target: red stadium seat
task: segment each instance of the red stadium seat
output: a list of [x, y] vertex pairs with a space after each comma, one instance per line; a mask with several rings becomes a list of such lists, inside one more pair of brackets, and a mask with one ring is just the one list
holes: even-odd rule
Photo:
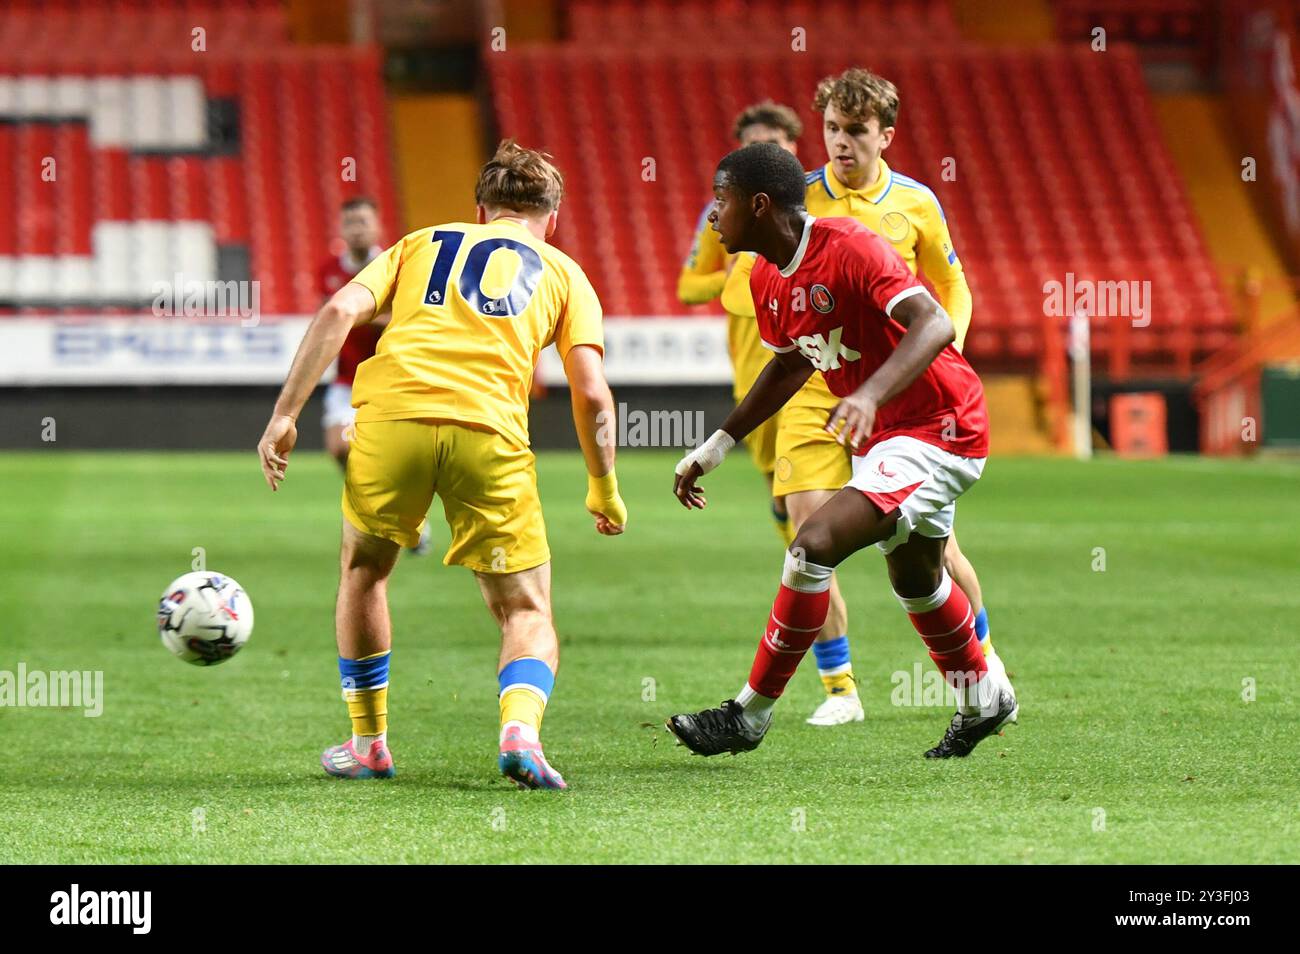
[[1222, 5], [1210, 0], [1054, 0], [1058, 37], [1065, 42], [1091, 42], [1093, 28], [1100, 27], [1106, 30], [1107, 43], [1130, 42], [1141, 44], [1145, 56], [1156, 60], [1182, 62], [1206, 68], [1213, 62]]
[[[129, 301], [152, 272], [171, 280], [166, 267], [197, 258], [214, 267], [220, 246], [246, 246], [264, 313], [309, 313], [320, 304], [313, 274], [341, 199], [358, 191], [371, 195], [386, 209], [397, 209], [379, 58], [372, 49], [292, 46], [284, 6], [274, 0], [234, 0], [220, 4], [187, 0], [121, 0], [112, 5], [78, 0], [12, 0], [6, 4], [0, 36], [0, 120], [0, 149], [0, 166], [11, 169], [54, 155], [59, 165], [58, 189], [18, 188], [16, 176], [0, 185], [0, 299], [11, 297], [20, 284], [31, 301], [64, 299], [59, 276], [92, 262]], [[230, 146], [208, 141], [208, 113], [214, 100], [231, 101], [240, 139]], [[190, 50], [196, 21], [204, 26], [202, 57]], [[355, 161], [356, 178], [344, 181], [344, 160]], [[155, 244], [161, 261], [144, 262]], [[104, 299], [104, 310], [123, 303]]]
[[[691, 4], [574, 3], [574, 43], [521, 49], [510, 57], [488, 59], [498, 123], [503, 133], [554, 152], [570, 184], [556, 241], [582, 261], [612, 315], [675, 315], [688, 311], [675, 298], [676, 277], [718, 158], [732, 147], [729, 122], [744, 105], [764, 97], [791, 103], [806, 121], [801, 154], [808, 168], [821, 165], [820, 120], [808, 108], [818, 78], [864, 62], [898, 83], [903, 101], [899, 129], [888, 155], [891, 165], [931, 185], [943, 205], [976, 300], [970, 352], [983, 360], [1032, 364], [1042, 346], [1046, 281], [1151, 281], [1151, 326], [1117, 331], [1117, 318], [1094, 318], [1094, 351], [1104, 367], [1182, 371], [1222, 342], [1205, 329], [1231, 329], [1232, 316], [1181, 183], [1163, 144], [1135, 54], [1121, 45], [1100, 58], [1078, 47], [1028, 51], [966, 48], [954, 43], [940, 60], [905, 43], [820, 57], [696, 49], [670, 14]], [[939, 9], [940, 4], [856, 4], [863, 16], [886, 17], [904, 9], [913, 24]], [[772, 5], [756, 0], [714, 5], [715, 25], [739, 17], [759, 17]], [[645, 158], [655, 159], [655, 181], [641, 178]], [[951, 158], [957, 179], [944, 181], [944, 160]], [[846, 16], [843, 4], [816, 7]], [[1124, 150], [1098, 147], [1114, 141], [1130, 144]]]

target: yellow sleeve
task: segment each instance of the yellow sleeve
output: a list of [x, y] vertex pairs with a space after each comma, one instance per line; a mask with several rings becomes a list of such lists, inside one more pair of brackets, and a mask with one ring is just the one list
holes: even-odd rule
[[684, 304], [703, 304], [715, 299], [722, 293], [727, 277], [725, 269], [726, 253], [717, 234], [709, 225], [707, 217], [710, 206], [706, 206], [698, 221], [691, 249], [679, 276], [677, 291], [679, 300]]
[[755, 312], [750, 285], [751, 274], [756, 258], [755, 253], [744, 252], [738, 254], [730, 273], [726, 277], [725, 285], [722, 291], [722, 305], [729, 314], [744, 316], [754, 316]]
[[554, 336], [556, 347], [562, 360], [566, 358], [572, 347], [580, 345], [591, 345], [603, 352], [603, 309], [596, 293], [585, 273], [574, 263], [566, 268], [568, 283], [568, 296]]
[[376, 301], [376, 313], [382, 312], [389, 305], [392, 294], [395, 289], [405, 239], [403, 239], [384, 251], [361, 270], [351, 281], [362, 285], [371, 291]]
[[940, 304], [952, 319], [956, 334], [955, 346], [961, 350], [972, 319], [973, 301], [961, 263], [954, 249], [948, 228], [936, 202], [925, 204], [919, 231], [917, 258], [920, 271], [934, 287]]

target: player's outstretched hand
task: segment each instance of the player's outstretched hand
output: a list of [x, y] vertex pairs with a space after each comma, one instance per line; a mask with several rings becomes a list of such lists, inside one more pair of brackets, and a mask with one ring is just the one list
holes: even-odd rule
[[847, 445], [855, 451], [870, 436], [878, 408], [872, 399], [854, 393], [840, 400], [831, 413], [825, 429], [837, 438], [838, 444]]
[[295, 446], [297, 434], [295, 420], [289, 416], [278, 415], [271, 418], [258, 444], [258, 451], [262, 469], [268, 484], [273, 491], [277, 490], [280, 482], [284, 480], [288, 462], [288, 456]]
[[735, 445], [735, 440], [726, 431], [719, 429], [698, 447], [691, 450], [677, 463], [675, 470], [674, 494], [686, 509], [703, 509], [708, 503], [697, 483], [699, 477], [711, 471], [721, 464], [726, 455]]
[[678, 466], [674, 483], [674, 494], [686, 509], [702, 509], [708, 504], [703, 492], [703, 488], [698, 485], [697, 480], [704, 473], [698, 463], [688, 459], [682, 461]]

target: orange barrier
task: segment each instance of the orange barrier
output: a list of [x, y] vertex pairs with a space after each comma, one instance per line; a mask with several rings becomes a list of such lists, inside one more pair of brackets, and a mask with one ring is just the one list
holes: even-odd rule
[[1153, 457], [1164, 456], [1168, 451], [1166, 424], [1167, 418], [1167, 406], [1164, 396], [1156, 392], [1137, 392], [1113, 395], [1110, 400], [1110, 430], [1111, 444], [1116, 453], [1123, 457]]

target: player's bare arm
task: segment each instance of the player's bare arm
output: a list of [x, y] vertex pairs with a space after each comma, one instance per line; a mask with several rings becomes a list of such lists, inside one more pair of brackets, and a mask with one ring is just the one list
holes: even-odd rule
[[575, 427], [588, 472], [589, 484], [586, 506], [594, 518], [597, 531], [605, 535], [617, 535], [624, 531], [627, 520], [626, 508], [619, 494], [615, 474], [616, 438], [616, 413], [612, 396], [604, 374], [602, 355], [597, 348], [587, 345], [579, 345], [571, 348], [565, 360], [565, 372], [569, 383]]
[[760, 374], [746, 396], [724, 421], [722, 428], [736, 441], [740, 441], [779, 411], [804, 384], [814, 371], [813, 367], [797, 350], [776, 354]]
[[[786, 204], [774, 203], [771, 195], [761, 191], [746, 192], [721, 165], [714, 178], [714, 205], [707, 218], [728, 253], [751, 251], [772, 262], [787, 263], [793, 259], [804, 233], [808, 215], [803, 207], [802, 172], [796, 194], [785, 195]], [[793, 351], [776, 355], [756, 381], [749, 394], [717, 432], [681, 460], [675, 469], [674, 493], [687, 509], [701, 509], [708, 504], [695, 480], [717, 467], [735, 444], [790, 400], [812, 373], [812, 366]], [[788, 151], [782, 150], [788, 160], [796, 162]]]
[[376, 303], [372, 292], [362, 284], [350, 283], [339, 290], [320, 310], [309, 326], [298, 348], [285, 383], [275, 405], [271, 418], [258, 444], [258, 451], [264, 476], [273, 492], [284, 479], [288, 456], [296, 442], [296, 421], [303, 407], [330, 363], [337, 357], [350, 330], [357, 325], [370, 321], [375, 315]]
[[675, 471], [674, 494], [687, 509], [703, 509], [707, 501], [697, 483], [698, 478], [719, 464], [723, 454], [779, 411], [804, 384], [814, 371], [813, 366], [796, 351], [775, 354], [760, 374], [744, 399], [728, 416], [719, 430], [703, 444], [684, 457]]
[[878, 409], [911, 385], [953, 340], [955, 334], [952, 320], [929, 294], [917, 294], [902, 300], [894, 307], [891, 318], [908, 329], [890, 356], [859, 388], [839, 402], [828, 419], [827, 430], [837, 435], [838, 442], [856, 448], [870, 436]]

